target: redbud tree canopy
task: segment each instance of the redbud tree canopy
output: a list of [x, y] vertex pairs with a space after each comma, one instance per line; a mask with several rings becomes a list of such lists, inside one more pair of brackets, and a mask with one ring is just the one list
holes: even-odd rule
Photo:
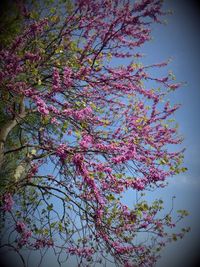
[[[2, 228], [5, 232], [2, 239], [1, 249], [9, 248], [17, 253], [25, 267], [27, 261], [22, 251], [41, 251], [41, 255], [47, 249], [51, 250], [60, 265], [72, 258], [77, 260], [77, 266], [93, 266], [97, 263], [102, 264], [111, 261], [117, 266], [154, 266], [160, 251], [169, 241], [182, 238], [187, 229], [180, 233], [172, 233], [168, 230], [174, 227], [176, 223], [186, 215], [186, 211], [180, 211], [176, 219], [172, 219], [171, 212], [162, 215], [163, 203], [159, 198], [150, 204], [140, 196], [134, 206], [130, 207], [123, 202], [123, 194], [131, 190], [133, 195], [138, 192], [142, 195], [145, 190], [152, 190], [167, 185], [167, 178], [186, 170], [182, 166], [183, 152], [180, 148], [181, 139], [177, 133], [177, 128], [172, 118], [179, 105], [170, 105], [166, 96], [178, 88], [180, 84], [174, 82], [174, 77], [167, 72], [161, 77], [157, 77], [158, 69], [167, 66], [168, 62], [143, 65], [140, 47], [151, 38], [151, 23], [161, 23], [165, 14], [162, 10], [162, 0], [143, 0], [139, 1], [99, 0], [47, 1], [17, 1], [14, 5], [19, 15], [13, 20], [14, 15], [12, 10], [7, 13], [8, 21], [12, 22], [12, 32], [1, 35], [2, 43], [0, 53], [0, 95], [1, 99], [0, 136], [1, 196]], [[6, 174], [6, 165], [10, 162], [14, 162], [9, 169], [9, 175]]]

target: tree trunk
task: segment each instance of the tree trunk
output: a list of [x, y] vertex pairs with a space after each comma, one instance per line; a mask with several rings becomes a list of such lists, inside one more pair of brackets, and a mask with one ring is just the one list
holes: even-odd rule
[[22, 119], [26, 116], [25, 107], [23, 101], [23, 99], [21, 103], [20, 102], [20, 107], [19, 114], [17, 114], [14, 118], [14, 119], [8, 121], [4, 124], [0, 130], [0, 168], [2, 167], [4, 159], [4, 153], [5, 145], [8, 135], [16, 125], [18, 125]]

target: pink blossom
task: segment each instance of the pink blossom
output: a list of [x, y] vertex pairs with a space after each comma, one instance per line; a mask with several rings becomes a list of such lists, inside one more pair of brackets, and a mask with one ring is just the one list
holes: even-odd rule
[[74, 109], [69, 108], [68, 109], [64, 109], [62, 112], [63, 115], [67, 116], [71, 116], [73, 113], [74, 115], [73, 110]]
[[48, 19], [46, 18], [43, 19], [37, 22], [35, 22], [32, 24], [30, 26], [29, 34], [39, 34], [43, 32], [44, 28], [44, 27], [48, 25]]
[[90, 117], [91, 116], [93, 111], [92, 111], [91, 107], [86, 107], [86, 108], [76, 111], [75, 110], [73, 114], [75, 118], [75, 119], [80, 120], [84, 120]]
[[54, 68], [53, 71], [53, 92], [56, 93], [54, 92], [59, 92], [61, 89], [61, 81], [58, 69], [56, 68]]
[[20, 237], [18, 241], [19, 246], [23, 246], [26, 245], [29, 239], [32, 235], [32, 232], [28, 230], [27, 229], [26, 224], [24, 222], [20, 221], [19, 220], [16, 224], [16, 229], [15, 227], [16, 231], [20, 234]]
[[61, 144], [57, 147], [56, 151], [56, 155], [57, 155], [63, 160], [67, 157], [68, 147], [66, 144]]
[[2, 208], [5, 212], [6, 211], [10, 212], [14, 204], [14, 202], [11, 194], [10, 193], [6, 193], [3, 197], [3, 204]]
[[69, 247], [67, 250], [67, 252], [71, 253], [69, 254], [81, 256], [85, 258], [91, 257], [94, 253], [94, 249], [93, 248], [85, 247], [81, 248], [73, 247]]
[[58, 126], [60, 124], [58, 120], [54, 117], [51, 119], [51, 123], [54, 124]]
[[49, 113], [48, 107], [47, 106], [43, 99], [42, 99], [38, 96], [36, 96], [33, 98], [36, 102], [36, 106], [37, 104], [38, 110], [39, 112], [44, 115], [48, 115]]
[[65, 67], [63, 73], [63, 82], [66, 87], [70, 87], [72, 83], [72, 77], [71, 79], [72, 73], [72, 72], [71, 68], [67, 67]]
[[59, 114], [60, 112], [55, 106], [51, 105], [48, 106], [49, 111], [53, 112], [55, 114]]
[[82, 148], [87, 149], [88, 149], [88, 148], [91, 144], [93, 139], [92, 136], [85, 134], [87, 135], [83, 135], [82, 139], [79, 143]]
[[34, 54], [30, 52], [26, 52], [25, 55], [25, 59], [27, 60], [31, 60], [29, 61], [35, 62], [41, 59], [42, 58], [38, 55], [40, 54]]
[[52, 247], [53, 245], [54, 244], [52, 239], [48, 239], [42, 238], [44, 239], [37, 239], [34, 245], [35, 248], [38, 249], [46, 247]]
[[21, 237], [18, 242], [19, 246], [23, 246], [26, 245], [29, 239], [32, 235], [32, 232], [30, 231], [24, 231], [21, 236]]
[[31, 166], [30, 170], [28, 172], [28, 178], [30, 179], [34, 176], [35, 176], [38, 171], [39, 167], [39, 163], [32, 163]]
[[170, 89], [174, 90], [180, 87], [181, 85], [181, 83], [175, 83], [177, 84], [173, 84], [169, 85]]
[[24, 222], [18, 221], [16, 224], [16, 230], [18, 233], [22, 233], [25, 232], [26, 228], [26, 226]]

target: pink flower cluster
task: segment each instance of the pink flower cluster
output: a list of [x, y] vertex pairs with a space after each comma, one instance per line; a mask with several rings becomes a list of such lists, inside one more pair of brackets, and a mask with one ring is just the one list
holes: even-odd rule
[[68, 248], [67, 252], [68, 252], [72, 255], [83, 256], [81, 257], [87, 258], [91, 257], [94, 253], [94, 249], [93, 248], [85, 247], [81, 248], [75, 247], [71, 247], [69, 248]]
[[94, 143], [94, 148], [99, 150], [102, 151], [116, 152], [120, 152], [120, 151], [119, 147], [115, 144], [111, 143], [111, 144], [96, 143], [95, 145]]
[[148, 171], [150, 171], [148, 179], [150, 180], [148, 181], [153, 181], [155, 182], [160, 181], [164, 181], [166, 177], [166, 172], [165, 172], [162, 170], [157, 169], [153, 167]]
[[96, 166], [95, 166], [97, 171], [102, 172], [112, 173], [112, 169], [108, 166], [106, 164], [98, 163], [100, 164], [96, 164]]
[[67, 156], [68, 146], [65, 144], [61, 144], [57, 147], [56, 151], [56, 155], [60, 157], [61, 160], [64, 160]]
[[115, 251], [115, 253], [120, 254], [125, 254], [130, 253], [135, 250], [135, 246], [131, 246], [131, 245], [124, 246], [120, 243], [116, 241], [117, 242], [113, 242], [112, 245]]
[[22, 222], [18, 221], [16, 224], [16, 230], [18, 233], [22, 233], [26, 230], [26, 226], [24, 222]]
[[139, 191], [142, 190], [144, 190], [145, 189], [146, 181], [145, 179], [135, 179], [137, 180], [133, 180], [132, 183], [131, 187]]
[[27, 230], [27, 228], [24, 222], [18, 221], [16, 224], [16, 228], [15, 228], [16, 230], [21, 236], [18, 241], [18, 244], [20, 247], [26, 245], [29, 239], [32, 235], [32, 232]]
[[43, 99], [42, 99], [38, 96], [34, 96], [33, 98], [36, 102], [37, 107], [39, 112], [43, 115], [48, 115], [49, 113], [48, 107], [47, 106]]
[[34, 33], [38, 34], [42, 33], [44, 29], [44, 27], [48, 25], [48, 20], [49, 19], [45, 18], [41, 20], [33, 23], [33, 24], [30, 25], [30, 29], [28, 33], [28, 34], [32, 33], [30, 34], [36, 34]]
[[52, 118], [51, 119], [51, 123], [56, 125], [56, 126], [60, 125], [60, 122], [54, 117]]
[[91, 144], [93, 140], [92, 136], [86, 134], [82, 136], [82, 139], [79, 143], [82, 148], [87, 149], [88, 149]]
[[89, 118], [91, 115], [93, 111], [92, 111], [91, 107], [86, 107], [86, 108], [76, 111], [74, 111], [74, 115], [75, 119], [79, 120], [83, 120]]
[[61, 82], [59, 72], [57, 68], [54, 68], [53, 71], [53, 92], [55, 93], [60, 91], [61, 89]]
[[38, 55], [40, 54], [35, 54], [30, 52], [26, 52], [24, 57], [26, 61], [27, 60], [30, 60], [32, 62], [36, 62], [42, 58]]
[[16, 76], [24, 70], [22, 65], [20, 62], [20, 57], [10, 51], [6, 50], [1, 50], [0, 53], [0, 61], [2, 62], [0, 74], [0, 82], [5, 81], [12, 82], [13, 79], [17, 77]]
[[73, 161], [77, 169], [78, 173], [79, 174], [83, 176], [84, 180], [85, 181], [87, 182], [89, 186], [93, 187], [94, 185], [94, 181], [89, 176], [89, 172], [86, 165], [84, 161], [84, 159], [83, 155], [79, 153], [80, 154], [75, 154], [73, 157]]
[[35, 164], [32, 164], [30, 169], [28, 173], [28, 179], [30, 179], [38, 172], [39, 166], [37, 163], [33, 163]]
[[65, 67], [63, 73], [63, 82], [66, 87], [70, 87], [72, 84], [72, 77], [71, 79], [72, 75], [72, 71], [71, 68], [67, 67]]
[[5, 211], [10, 212], [14, 204], [14, 202], [11, 194], [10, 193], [6, 193], [3, 197], [3, 203], [2, 210]]
[[36, 241], [34, 245], [35, 248], [38, 249], [46, 247], [52, 247], [54, 245], [53, 240], [49, 239], [40, 239], [36, 240]]
[[87, 119], [89, 119], [93, 112], [91, 107], [88, 107], [84, 108], [80, 110], [75, 110], [70, 108], [66, 109], [63, 110], [62, 113], [64, 116], [71, 116], [75, 119], [81, 121]]
[[57, 115], [58, 114], [61, 112], [54, 106], [53, 105], [49, 105], [48, 108], [49, 111]]

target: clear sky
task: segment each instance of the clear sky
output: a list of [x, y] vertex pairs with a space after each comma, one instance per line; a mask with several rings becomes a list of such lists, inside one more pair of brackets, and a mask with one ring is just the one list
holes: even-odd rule
[[195, 1], [165, 0], [164, 3], [164, 9], [172, 9], [175, 13], [167, 18], [168, 24], [165, 26], [156, 24], [152, 33], [154, 40], [145, 45], [141, 50], [147, 54], [146, 59], [147, 63], [162, 61], [172, 56], [173, 60], [169, 66], [175, 75], [178, 81], [185, 81], [188, 83], [176, 92], [171, 98], [172, 101], [182, 104], [182, 108], [176, 113], [176, 119], [179, 124], [179, 131], [185, 138], [183, 145], [186, 149], [184, 165], [188, 168], [188, 172], [180, 175], [174, 178], [169, 181], [169, 186], [165, 189], [158, 190], [155, 194], [162, 197], [165, 201], [166, 207], [171, 204], [171, 197], [175, 194], [175, 210], [182, 209], [187, 209], [191, 215], [180, 226], [191, 226], [191, 232], [182, 240], [169, 245], [163, 254], [161, 260], [157, 263], [156, 267], [182, 267], [199, 266], [192, 263], [195, 261], [200, 262], [200, 255], [198, 255], [200, 248], [199, 242], [200, 238], [200, 229], [199, 225], [200, 213], [199, 205], [200, 201], [200, 144], [199, 140], [200, 134], [200, 103], [200, 44], [200, 9]]

